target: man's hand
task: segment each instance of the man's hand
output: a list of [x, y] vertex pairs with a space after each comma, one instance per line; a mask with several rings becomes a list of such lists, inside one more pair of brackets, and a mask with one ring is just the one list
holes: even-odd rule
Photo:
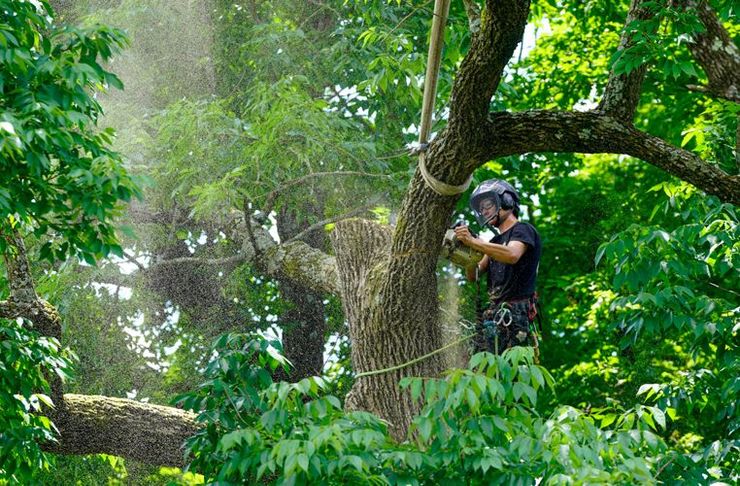
[[456, 238], [462, 243], [467, 246], [471, 242], [475, 239], [467, 226], [462, 225], [454, 228]]

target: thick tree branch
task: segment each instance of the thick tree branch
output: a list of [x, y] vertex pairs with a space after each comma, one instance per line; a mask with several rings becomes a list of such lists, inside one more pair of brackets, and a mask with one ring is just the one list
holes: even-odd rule
[[341, 297], [341, 291], [335, 258], [300, 241], [292, 242], [273, 246], [265, 252], [267, 274], [271, 276], [289, 279], [297, 284], [311, 289], [317, 292], [326, 292]]
[[55, 444], [45, 444], [44, 448], [52, 452], [62, 454], [109, 454], [135, 460], [154, 465], [183, 467], [186, 463], [183, 446], [186, 439], [196, 433], [199, 427], [192, 413], [174, 408], [148, 404], [126, 399], [72, 394], [64, 394], [65, 407], [61, 413], [52, 414], [52, 419], [60, 431], [60, 441]]
[[12, 300], [4, 301], [0, 301], [0, 318], [13, 319], [22, 318], [28, 321], [31, 328], [38, 332], [41, 335], [61, 339], [61, 323], [59, 314], [54, 307], [42, 299], [30, 302], [19, 302]]
[[35, 290], [29, 263], [24, 242], [18, 230], [14, 228], [0, 228], [1, 233], [0, 236], [6, 240], [7, 249], [3, 255], [8, 277], [8, 282], [10, 289], [10, 300], [22, 304], [28, 304], [39, 300]]
[[[296, 283], [321, 292], [326, 292], [339, 296], [340, 292], [335, 258], [301, 241], [287, 241], [278, 245], [268, 231], [257, 221], [250, 217], [250, 238], [245, 238], [240, 253], [229, 257], [213, 258], [186, 257], [160, 260], [156, 262], [141, 272], [145, 275], [160, 266], [195, 265], [212, 266], [222, 266], [228, 269], [243, 263], [253, 263], [270, 278], [286, 278]], [[242, 220], [234, 223], [242, 234], [247, 234], [246, 223]], [[368, 208], [363, 207], [356, 211], [364, 211]], [[334, 220], [323, 221], [321, 225]]]
[[480, 31], [481, 17], [481, 10], [476, 0], [463, 0], [464, 5], [466, 14], [468, 18], [469, 27], [471, 34], [475, 34]]
[[690, 152], [673, 146], [661, 139], [638, 130], [629, 124], [596, 112], [529, 111], [520, 113], [493, 113], [483, 129], [486, 135], [477, 155], [479, 163], [503, 156], [536, 152], [562, 152], [626, 154], [641, 159], [666, 171], [727, 202], [738, 205], [740, 201], [740, 177], [729, 175], [716, 166], [712, 165]]
[[473, 35], [470, 49], [462, 62], [454, 83], [450, 103], [449, 129], [455, 131], [458, 125], [464, 130], [474, 127], [485, 118], [489, 110], [490, 100], [498, 86], [504, 69], [522, 38], [529, 10], [529, 0], [487, 0], [482, 17], [480, 31]]
[[23, 317], [20, 310], [12, 301], [0, 301], [0, 318], [9, 319], [15, 319], [19, 317]]
[[[628, 122], [632, 120], [639, 101], [641, 88], [647, 68], [647, 64], [643, 64], [626, 74], [615, 74], [611, 72], [603, 97], [597, 109], [619, 120]], [[634, 21], [648, 19], [651, 15], [650, 10], [642, 7], [646, 0], [632, 0], [620, 41], [618, 50], [623, 51], [633, 45], [631, 25]]]
[[740, 103], [740, 51], [706, 0], [685, 0], [686, 8], [695, 9], [699, 18], [706, 30], [695, 35], [689, 44], [690, 51], [705, 71], [709, 82], [707, 90], [715, 96], [734, 101]]
[[[10, 293], [9, 299], [0, 306], [16, 317], [23, 317], [38, 332], [43, 336], [55, 338], [61, 342], [62, 327], [60, 317], [56, 309], [47, 302], [39, 298], [35, 289], [24, 241], [17, 228], [7, 228], [0, 227], [0, 236], [6, 240], [6, 249], [3, 253]], [[51, 387], [51, 398], [60, 408], [64, 406], [60, 403], [63, 392], [63, 385], [59, 376], [53, 374], [47, 377]]]
[[7, 229], [3, 235], [9, 248], [3, 254], [8, 277], [8, 284], [10, 288], [10, 298], [6, 301], [0, 302], [0, 316], [12, 318], [21, 317], [29, 321], [34, 329], [44, 336], [53, 337], [61, 341], [61, 324], [58, 312], [47, 302], [39, 298], [36, 292], [27, 255], [24, 241], [17, 229]]

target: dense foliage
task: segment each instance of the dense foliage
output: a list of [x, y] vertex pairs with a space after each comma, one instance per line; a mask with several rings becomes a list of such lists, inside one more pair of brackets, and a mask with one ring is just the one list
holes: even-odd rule
[[[5, 224], [9, 216], [29, 223], [36, 235], [48, 237], [41, 250], [42, 258], [62, 260], [69, 256], [80, 256], [90, 262], [111, 252], [121, 254], [114, 227], [109, 221], [119, 207], [119, 201], [127, 201], [138, 191], [122, 166], [121, 156], [108, 149], [113, 136], [113, 130], [94, 131], [93, 127], [102, 113], [102, 107], [91, 91], [104, 91], [109, 85], [121, 89], [122, 82], [98, 63], [109, 58], [127, 42], [122, 32], [105, 26], [83, 29], [55, 24], [51, 16], [52, 11], [47, 1], [35, 2], [4, 0], [0, 4], [2, 19], [0, 26], [0, 168], [5, 182], [0, 190], [0, 220]], [[4, 250], [4, 242], [0, 239], [0, 251]]]
[[[364, 412], [343, 413], [339, 399], [324, 393], [327, 384], [318, 376], [295, 383], [273, 383], [268, 372], [286, 364], [272, 343], [237, 335], [225, 335], [214, 344], [219, 356], [207, 366], [206, 380], [196, 392], [178, 399], [181, 405], [197, 412], [205, 427], [187, 446], [194, 459], [191, 466], [204, 473], [207, 480], [224, 484], [250, 484], [265, 480], [279, 484], [461, 484], [510, 484], [538, 478], [546, 484], [583, 483], [655, 482], [653, 466], [661, 461], [666, 445], [653, 431], [666, 426], [665, 415], [657, 408], [641, 407], [618, 414], [604, 409], [588, 414], [571, 407], [560, 407], [543, 417], [535, 409], [539, 391], [553, 386], [555, 380], [546, 369], [533, 363], [533, 354], [530, 348], [515, 348], [498, 357], [487, 353], [473, 355], [468, 369], [450, 370], [444, 379], [411, 379], [402, 383], [423, 406], [410, 431], [413, 440], [398, 445], [388, 435], [387, 424]], [[608, 429], [598, 428], [599, 420], [612, 426]]]
[[[40, 240], [38, 257], [51, 261], [76, 256], [94, 264], [96, 258], [122, 252], [111, 219], [120, 208], [120, 202], [129, 200], [138, 190], [122, 166], [122, 158], [108, 147], [114, 134], [112, 130], [95, 131], [95, 124], [103, 110], [93, 93], [104, 91], [109, 85], [122, 88], [121, 80], [101, 67], [99, 60], [107, 60], [127, 42], [122, 32], [105, 26], [87, 29], [60, 26], [53, 21], [51, 8], [46, 1], [3, 0], [0, 4], [0, 172], [3, 178], [0, 190], [0, 255], [13, 258], [18, 250], [7, 245], [9, 231], [31, 233]], [[51, 379], [68, 379], [73, 354], [63, 349], [58, 341], [32, 330], [27, 319], [0, 320], [0, 482], [25, 483], [49, 468], [50, 456], [41, 450], [41, 444], [58, 440], [55, 427], [47, 416], [52, 408], [62, 406], [49, 398]], [[0, 296], [7, 297], [7, 281], [3, 278]]]
[[50, 398], [49, 376], [55, 375], [66, 380], [69, 376], [72, 356], [69, 351], [62, 350], [58, 341], [52, 338], [40, 337], [38, 333], [25, 329], [22, 321], [0, 319], [0, 485], [9, 480], [11, 484], [23, 484], [40, 472], [48, 469], [52, 458], [41, 450], [41, 443], [57, 440], [56, 429], [47, 416], [50, 407], [55, 406]]
[[[451, 369], [442, 379], [414, 378], [401, 384], [423, 405], [406, 442], [391, 441], [387, 424], [370, 414], [343, 411], [342, 401], [353, 381], [347, 327], [337, 299], [316, 296], [326, 347], [311, 350], [326, 359], [324, 376], [281, 382], [292, 371], [273, 340], [299, 328], [288, 316], [303, 304], [281, 282], [264, 277], [264, 266], [239, 260], [248, 237], [243, 221], [251, 214], [284, 241], [299, 235], [326, 252], [326, 235], [335, 220], [352, 213], [393, 224], [397, 203], [416, 166], [405, 147], [416, 140], [431, 2], [367, 0], [169, 2], [165, 0], [51, 2], [70, 25], [59, 25], [46, 1], [0, 0], [0, 225], [21, 221], [35, 265], [39, 293], [58, 306], [65, 323], [63, 341], [78, 353], [77, 379], [66, 390], [172, 404], [196, 411], [204, 429], [186, 444], [193, 458], [187, 472], [144, 465], [111, 456], [57, 457], [57, 470], [51, 470], [36, 441], [53, 438], [54, 426], [38, 411], [48, 390], [45, 373], [67, 373], [69, 355], [56, 342], [30, 333], [16, 321], [0, 321], [0, 482], [190, 484], [243, 484], [259, 482], [411, 484], [508, 483], [734, 483], [740, 476], [740, 362], [738, 355], [740, 237], [736, 209], [635, 159], [615, 155], [541, 154], [501, 158], [482, 165], [473, 182], [503, 176], [520, 190], [526, 219], [537, 227], [545, 243], [538, 284], [544, 317], [541, 366], [533, 364], [529, 350], [473, 357], [466, 369]], [[647, 2], [653, 19], [629, 24], [635, 43], [615, 56], [629, 1], [533, 2], [528, 31], [491, 103], [492, 109], [589, 109], [602, 97], [610, 66], [622, 74], [649, 64], [634, 124], [737, 175], [737, 104], [685, 88], [706, 83], [706, 75], [691, 57], [686, 40], [702, 30], [695, 12], [668, 1]], [[471, 42], [464, 2], [451, 2], [434, 129], [443, 129], [453, 76]], [[475, 319], [476, 287], [459, 285], [455, 270], [440, 264], [440, 298], [470, 322]], [[732, 2], [711, 2], [732, 38], [739, 37]], [[152, 182], [126, 215], [117, 206], [139, 193], [123, 165]], [[98, 268], [78, 265], [110, 253], [123, 255], [131, 269], [121, 272], [122, 259], [103, 260]], [[472, 220], [464, 194], [453, 217]], [[116, 233], [113, 216], [136, 230]], [[107, 92], [121, 83], [112, 70], [126, 81], [127, 91]], [[7, 298], [8, 283], [0, 277], [0, 297]], [[453, 335], [469, 331], [452, 319]], [[97, 25], [101, 21], [125, 28], [128, 33]]]

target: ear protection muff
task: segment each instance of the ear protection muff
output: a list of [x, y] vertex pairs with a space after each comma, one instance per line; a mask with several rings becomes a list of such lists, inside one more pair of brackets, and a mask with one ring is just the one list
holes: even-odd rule
[[500, 198], [501, 204], [501, 209], [508, 210], [509, 210], [513, 209], [516, 203], [512, 195], [508, 192], [504, 192], [501, 196]]

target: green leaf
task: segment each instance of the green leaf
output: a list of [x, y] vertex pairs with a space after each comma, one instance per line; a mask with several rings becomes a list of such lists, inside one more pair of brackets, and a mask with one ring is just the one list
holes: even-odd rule
[[303, 471], [308, 472], [309, 460], [307, 455], [305, 454], [299, 454], [297, 457], [297, 462], [299, 466]]
[[665, 430], [666, 428], [666, 421], [664, 412], [660, 409], [656, 407], [652, 407], [651, 409], [652, 415], [655, 420], [655, 421], [661, 428]]

